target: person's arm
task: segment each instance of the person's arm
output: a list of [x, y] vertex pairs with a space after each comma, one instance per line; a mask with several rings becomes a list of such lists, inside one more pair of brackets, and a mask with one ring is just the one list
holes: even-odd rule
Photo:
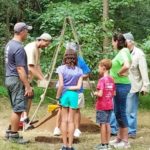
[[130, 67], [130, 63], [127, 61], [126, 60], [123, 64], [122, 68], [119, 70], [118, 75], [121, 76], [128, 76], [128, 71]]
[[116, 96], [116, 91], [114, 91], [114, 96]]
[[[32, 74], [32, 75], [38, 79], [39, 80], [43, 80], [44, 78], [44, 76], [41, 70], [40, 65], [40, 56], [38, 56], [38, 49], [37, 49], [34, 47], [30, 47], [26, 46], [25, 48], [27, 57], [28, 66], [29, 70]], [[36, 56], [38, 59], [38, 63], [36, 60]]]
[[102, 97], [103, 93], [103, 91], [101, 90], [97, 90], [99, 91], [94, 92], [94, 95], [98, 97]]
[[87, 79], [89, 76], [89, 74], [84, 74], [83, 77], [83, 79]]
[[19, 77], [25, 87], [25, 94], [23, 95], [28, 96], [32, 96], [33, 94], [32, 88], [29, 83], [28, 80], [24, 67], [20, 67], [22, 66], [18, 67], [17, 66], [17, 71], [19, 75]]
[[150, 88], [150, 84], [148, 74], [147, 64], [146, 60], [145, 55], [142, 55], [139, 60], [139, 69], [141, 76], [143, 84], [141, 90], [142, 93], [143, 91], [143, 95], [147, 93], [145, 92], [149, 92]]
[[59, 83], [56, 95], [56, 99], [59, 99], [62, 93], [64, 85], [63, 79], [63, 75], [62, 74], [58, 74], [59, 80], [58, 78], [58, 83]]
[[83, 77], [84, 76], [81, 76], [78, 81], [77, 85], [75, 86], [69, 86], [68, 89], [71, 90], [80, 90], [82, 85]]
[[34, 76], [40, 80], [43, 80], [44, 78], [44, 76], [41, 71], [40, 67], [35, 67], [35, 65], [33, 65], [29, 64], [29, 70], [32, 72], [33, 76]]
[[87, 79], [88, 78], [91, 71], [85, 60], [82, 58], [84, 57], [78, 56], [78, 67], [82, 69], [83, 73], [83, 79]]
[[40, 65], [38, 65], [37, 68], [39, 72], [41, 75], [42, 76], [44, 77], [44, 74], [43, 73]]

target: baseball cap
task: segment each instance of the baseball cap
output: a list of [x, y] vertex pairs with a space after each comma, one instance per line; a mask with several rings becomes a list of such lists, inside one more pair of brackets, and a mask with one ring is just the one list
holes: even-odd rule
[[123, 34], [123, 35], [125, 39], [130, 41], [134, 41], [134, 38], [131, 32], [130, 32]]
[[66, 50], [71, 49], [75, 51], [79, 50], [79, 47], [77, 43], [73, 42], [68, 42], [66, 45]]
[[40, 40], [44, 40], [51, 41], [52, 39], [51, 35], [47, 33], [44, 33], [39, 37], [35, 39]]
[[30, 26], [23, 22], [19, 22], [15, 24], [14, 28], [14, 32], [17, 32], [18, 33], [25, 29], [30, 30], [32, 29], [32, 26]]

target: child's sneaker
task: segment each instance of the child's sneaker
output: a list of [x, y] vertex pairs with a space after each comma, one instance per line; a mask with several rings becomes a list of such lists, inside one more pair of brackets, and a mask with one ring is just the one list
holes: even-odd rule
[[113, 145], [121, 142], [121, 139], [117, 138], [108, 142], [110, 143], [108, 144]]
[[94, 146], [94, 150], [96, 150], [102, 145], [100, 144], [96, 144], [98, 145]]
[[75, 150], [73, 147], [69, 148], [68, 146], [67, 150]]
[[110, 145], [107, 145], [107, 150], [111, 150], [112, 149]]
[[60, 136], [61, 135], [61, 131], [57, 126], [54, 130], [53, 135], [56, 136]]
[[64, 146], [61, 146], [63, 147], [59, 150], [68, 150], [68, 148]]
[[121, 148], [127, 149], [131, 147], [129, 142], [122, 141], [113, 145], [115, 147], [113, 148], [123, 149]]
[[75, 129], [74, 133], [74, 137], [80, 137], [81, 133], [82, 132], [78, 129]]
[[107, 145], [102, 145], [102, 144], [96, 149], [99, 150], [108, 150], [107, 147]]

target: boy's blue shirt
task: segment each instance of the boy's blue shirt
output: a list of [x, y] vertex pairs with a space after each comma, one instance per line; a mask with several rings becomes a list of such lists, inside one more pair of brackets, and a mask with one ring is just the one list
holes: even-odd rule
[[[82, 69], [84, 75], [85, 74], [89, 74], [91, 71], [87, 64], [86, 63], [82, 56], [78, 56], [78, 67]], [[83, 85], [79, 91], [77, 92], [82, 93], [83, 93]]]

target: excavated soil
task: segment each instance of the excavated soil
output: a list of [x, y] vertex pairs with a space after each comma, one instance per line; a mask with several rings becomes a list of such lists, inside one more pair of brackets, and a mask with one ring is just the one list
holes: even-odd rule
[[[41, 131], [46, 132], [44, 131], [51, 133], [53, 133], [55, 127], [56, 121], [56, 116], [58, 111], [57, 110], [53, 111], [54, 112], [48, 114], [36, 123], [34, 125], [34, 130], [35, 128], [37, 132], [43, 132]], [[91, 118], [87, 118], [83, 116], [81, 116], [81, 123], [80, 128], [81, 132], [99, 133], [99, 126], [94, 123], [94, 122], [89, 119]], [[62, 142], [62, 140], [61, 136], [47, 136], [49, 137], [45, 136], [37, 136], [36, 138], [35, 136], [35, 141], [41, 142], [54, 143], [58, 143]], [[79, 138], [75, 138], [74, 141], [74, 143], [78, 143], [79, 142]]]

